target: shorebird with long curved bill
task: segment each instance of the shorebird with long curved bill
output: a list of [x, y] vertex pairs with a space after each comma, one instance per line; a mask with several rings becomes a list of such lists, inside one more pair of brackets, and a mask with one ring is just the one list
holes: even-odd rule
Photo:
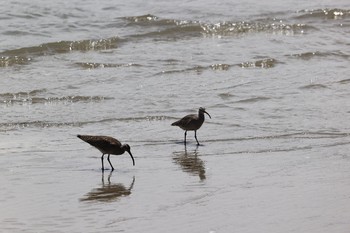
[[186, 141], [187, 131], [195, 131], [195, 138], [197, 142], [197, 145], [200, 145], [198, 141], [196, 133], [197, 131], [202, 125], [205, 119], [204, 113], [208, 115], [211, 118], [210, 114], [207, 112], [206, 111], [204, 108], [200, 107], [198, 112], [198, 116], [197, 114], [191, 114], [187, 115], [181, 119], [171, 124], [173, 126], [178, 126], [182, 129], [185, 130], [184, 137], [184, 143], [186, 146]]
[[97, 149], [102, 153], [101, 159], [102, 165], [102, 172], [104, 169], [104, 155], [106, 154], [108, 155], [107, 159], [113, 172], [114, 168], [111, 162], [110, 161], [110, 156], [111, 154], [116, 155], [120, 155], [124, 153], [126, 151], [128, 152], [133, 162], [134, 167], [135, 166], [135, 162], [132, 154], [130, 150], [130, 146], [127, 144], [123, 144], [123, 145], [116, 139], [112, 137], [106, 136], [102, 136], [82, 135], [77, 135], [77, 137], [84, 141], [88, 143]]

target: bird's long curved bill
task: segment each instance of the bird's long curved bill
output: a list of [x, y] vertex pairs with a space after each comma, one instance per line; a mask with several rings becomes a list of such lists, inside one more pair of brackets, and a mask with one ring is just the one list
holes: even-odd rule
[[205, 113], [211, 118], [210, 114], [208, 112], [204, 111], [204, 113]]
[[133, 166], [135, 166], [135, 161], [133, 155], [132, 156], [131, 152], [127, 152], [129, 153], [131, 158], [133, 162]]

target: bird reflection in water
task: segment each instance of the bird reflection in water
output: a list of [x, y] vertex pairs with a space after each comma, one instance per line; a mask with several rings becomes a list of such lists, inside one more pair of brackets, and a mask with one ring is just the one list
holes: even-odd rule
[[84, 197], [80, 199], [80, 201], [85, 202], [85, 201], [98, 202], [110, 202], [118, 200], [121, 197], [130, 195], [135, 181], [135, 177], [133, 177], [133, 179], [128, 189], [123, 184], [119, 183], [115, 183], [115, 184], [110, 181], [112, 174], [112, 170], [108, 176], [108, 181], [109, 182], [105, 183], [104, 178], [104, 172], [102, 172], [102, 185], [101, 187], [92, 189], [91, 191], [87, 193]]
[[197, 150], [198, 148], [198, 145], [194, 151], [188, 152], [186, 146], [185, 147], [185, 151], [183, 151], [173, 152], [174, 157], [173, 158], [175, 164], [179, 164], [184, 172], [187, 172], [193, 175], [198, 175], [200, 179], [202, 181], [206, 179], [205, 172], [205, 165], [203, 161], [197, 156], [199, 155]]

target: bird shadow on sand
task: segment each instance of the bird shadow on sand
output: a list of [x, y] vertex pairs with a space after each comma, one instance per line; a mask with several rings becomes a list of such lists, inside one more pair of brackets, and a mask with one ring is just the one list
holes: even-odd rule
[[119, 183], [115, 183], [111, 182], [111, 178], [113, 173], [111, 170], [107, 178], [107, 181], [105, 181], [105, 175], [103, 171], [102, 172], [102, 181], [100, 186], [91, 190], [91, 191], [84, 195], [84, 197], [80, 198], [79, 201], [82, 202], [110, 202], [117, 201], [122, 197], [129, 196], [134, 185], [135, 181], [135, 177], [133, 177], [132, 181], [128, 188], [123, 185], [125, 184]]
[[186, 145], [183, 151], [177, 151], [173, 152], [173, 162], [176, 164], [180, 165], [181, 169], [185, 172], [195, 176], [199, 176], [200, 180], [202, 181], [206, 179], [205, 170], [205, 164], [203, 160], [199, 158], [200, 155], [198, 151], [198, 146], [193, 150], [187, 150], [187, 149]]

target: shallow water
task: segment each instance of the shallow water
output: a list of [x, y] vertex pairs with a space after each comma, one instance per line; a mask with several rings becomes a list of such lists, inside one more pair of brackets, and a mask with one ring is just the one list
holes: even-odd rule
[[[0, 229], [4, 232], [276, 232], [346, 232], [349, 228], [350, 188], [349, 125], [349, 60], [350, 4], [346, 1], [298, 2], [224, 1], [155, 2], [67, 1], [56, 3], [36, 1], [7, 1], [0, 10], [0, 68], [1, 72], [0, 87], [0, 179], [2, 186], [0, 193]], [[134, 168], [128, 155], [112, 156], [111, 160], [116, 170], [101, 172], [100, 152], [78, 139], [77, 134], [110, 135], [130, 145], [136, 164]], [[197, 112], [202, 105], [211, 114], [197, 134], [202, 146], [196, 147], [193, 131], [187, 134], [188, 144], [183, 147], [183, 130], [169, 125], [184, 115]]]

